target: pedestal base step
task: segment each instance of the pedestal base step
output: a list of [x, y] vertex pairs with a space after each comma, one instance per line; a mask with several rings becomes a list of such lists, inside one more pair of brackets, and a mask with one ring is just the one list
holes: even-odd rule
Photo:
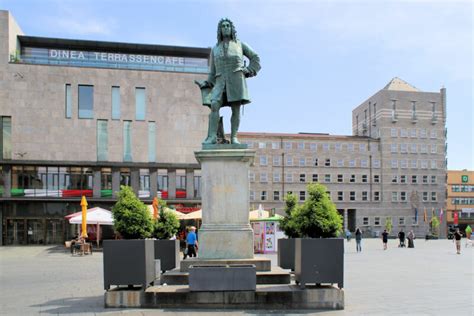
[[[257, 284], [290, 284], [291, 280], [291, 277], [289, 272], [278, 267], [271, 267], [271, 271], [257, 271], [256, 276]], [[189, 272], [182, 272], [177, 269], [167, 271], [167, 272], [161, 275], [161, 284], [174, 285], [185, 285], [189, 284]]]
[[271, 260], [266, 258], [241, 259], [205, 259], [193, 258], [189, 258], [180, 262], [180, 272], [189, 272], [189, 266], [194, 265], [220, 265], [241, 264], [251, 264], [255, 265], [257, 271], [271, 271]]
[[309, 287], [302, 289], [295, 285], [258, 285], [256, 291], [234, 291], [224, 292], [220, 291], [208, 292], [190, 292], [188, 286], [182, 285], [175, 286], [152, 286], [145, 291], [141, 290], [110, 290], [105, 293], [105, 307], [114, 308], [140, 308], [201, 309], [231, 309], [250, 310], [254, 309], [277, 310], [298, 310], [306, 309], [339, 310], [344, 309], [344, 291], [333, 286], [317, 287]]

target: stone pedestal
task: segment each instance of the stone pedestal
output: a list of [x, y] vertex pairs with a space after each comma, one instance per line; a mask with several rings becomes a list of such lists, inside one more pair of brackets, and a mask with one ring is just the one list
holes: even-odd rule
[[199, 259], [253, 259], [253, 232], [249, 223], [249, 182], [248, 177], [250, 164], [253, 163], [255, 152], [247, 149], [215, 149], [195, 151], [196, 159], [201, 163], [202, 187], [202, 225], [199, 231]]

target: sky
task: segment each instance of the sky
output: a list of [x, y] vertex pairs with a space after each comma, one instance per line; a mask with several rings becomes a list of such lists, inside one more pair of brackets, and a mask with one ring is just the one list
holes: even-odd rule
[[[380, 0], [296, 1], [281, 0], [263, 1], [216, 1], [74, 0], [0, 0], [0, 9], [10, 11], [25, 34], [35, 36], [197, 47], [212, 47], [216, 41], [216, 27], [220, 18], [228, 17], [235, 23], [238, 38], [251, 46], [260, 56], [262, 69], [258, 76], [247, 81], [252, 103], [246, 106], [239, 131], [287, 133], [310, 132], [338, 135], [352, 135], [352, 110], [385, 86], [394, 77], [399, 77], [422, 91], [437, 92], [444, 86], [447, 92], [448, 170], [474, 169], [473, 50], [473, 1], [388, 1]], [[226, 108], [223, 112], [227, 131], [230, 114]]]

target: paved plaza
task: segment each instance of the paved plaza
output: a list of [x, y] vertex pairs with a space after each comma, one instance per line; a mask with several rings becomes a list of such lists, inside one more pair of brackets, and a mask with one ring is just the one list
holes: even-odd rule
[[[462, 255], [456, 255], [454, 243], [450, 240], [415, 240], [415, 249], [397, 248], [397, 240], [389, 240], [389, 250], [383, 251], [380, 239], [364, 239], [362, 253], [355, 253], [355, 241], [345, 242], [345, 310], [324, 312], [308, 311], [300, 311], [304, 315], [406, 315], [474, 315], [473, 268], [473, 247], [465, 248], [463, 242]], [[188, 310], [104, 309], [102, 253], [96, 252], [91, 256], [73, 257], [62, 246], [47, 246], [27, 247], [0, 247], [0, 315], [34, 315], [39, 314], [54, 315], [58, 314], [103, 315], [125, 314], [130, 315], [259, 315], [267, 314], [278, 315], [298, 314], [298, 311], [284, 313], [280, 311], [251, 311], [212, 310], [192, 311]], [[272, 259], [272, 264], [276, 266], [276, 255], [264, 255]]]

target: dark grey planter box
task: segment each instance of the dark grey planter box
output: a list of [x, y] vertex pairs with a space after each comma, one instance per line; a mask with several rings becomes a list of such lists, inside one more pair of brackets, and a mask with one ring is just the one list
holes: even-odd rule
[[277, 263], [281, 268], [286, 269], [291, 269], [293, 272], [295, 269], [295, 240], [297, 239], [291, 238], [287, 239], [278, 239], [278, 258], [277, 256], [278, 261]]
[[338, 284], [339, 288], [343, 288], [344, 280], [344, 239], [340, 238], [295, 238], [295, 281], [304, 288], [305, 284], [311, 283], [320, 284], [325, 283]]
[[159, 259], [161, 262], [161, 270], [166, 271], [171, 270], [179, 266], [180, 260], [180, 240], [154, 240], [154, 253], [155, 259]]
[[189, 287], [190, 291], [256, 291], [256, 269], [255, 265], [239, 264], [231, 265], [213, 265], [191, 266], [189, 269]]
[[123, 285], [127, 286], [140, 285], [144, 288], [148, 287], [155, 279], [154, 240], [103, 240], [103, 256], [104, 278], [104, 287], [107, 291], [112, 284], [118, 286]]

